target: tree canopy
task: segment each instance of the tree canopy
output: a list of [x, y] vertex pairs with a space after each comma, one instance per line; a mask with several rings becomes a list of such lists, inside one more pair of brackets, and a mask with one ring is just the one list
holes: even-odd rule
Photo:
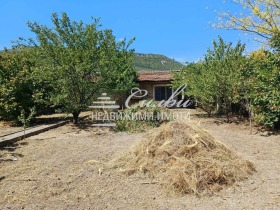
[[270, 39], [273, 35], [280, 32], [280, 2], [277, 0], [233, 0], [233, 3], [239, 5], [241, 10], [239, 14], [236, 14], [231, 11], [225, 12], [221, 12], [217, 15], [219, 15], [219, 22], [214, 27], [229, 29], [234, 29], [252, 33], [257, 35], [262, 38], [266, 39]]
[[105, 91], [112, 94], [121, 94], [126, 92], [136, 85], [135, 83], [137, 75], [136, 70], [133, 68], [132, 63], [134, 56], [134, 50], [130, 48], [135, 38], [128, 41], [124, 40], [119, 42], [115, 39], [112, 30], [106, 29], [102, 29], [98, 19], [93, 18], [91, 23], [85, 24], [82, 22], [71, 21], [65, 12], [60, 17], [57, 13], [53, 13], [51, 18], [53, 25], [50, 27], [34, 22], [28, 22], [28, 26], [35, 35], [34, 39], [26, 39], [20, 38], [16, 43], [11, 50], [6, 50], [0, 53], [0, 118], [16, 120], [21, 113], [28, 113], [42, 112], [45, 108], [56, 107], [60, 107], [65, 111], [73, 114], [75, 124], [76, 123], [80, 112], [88, 107], [91, 103], [94, 97]]
[[37, 39], [20, 40], [19, 48], [32, 48], [36, 53], [38, 57], [36, 64], [37, 69], [45, 80], [50, 82], [53, 89], [51, 93], [51, 103], [63, 106], [65, 110], [72, 113], [76, 122], [80, 112], [88, 106], [91, 102], [93, 97], [102, 90], [106, 90], [114, 92], [121, 92], [126, 91], [135, 85], [136, 72], [131, 64], [133, 55], [133, 50], [129, 48], [134, 40], [117, 42], [111, 30], [106, 29], [102, 30], [98, 19], [93, 19], [92, 23], [86, 24], [82, 22], [71, 21], [65, 12], [59, 17], [57, 13], [53, 13], [51, 19], [53, 24], [53, 28], [48, 27], [35, 22], [34, 23], [28, 22], [28, 26], [35, 35]]
[[198, 63], [192, 63], [182, 70], [182, 72], [177, 75], [177, 86], [181, 85], [182, 83], [187, 84], [187, 94], [194, 96], [201, 107], [209, 114], [214, 111], [220, 112], [228, 114], [230, 112], [230, 108], [236, 99], [234, 96], [234, 92], [236, 91], [238, 79], [237, 80], [238, 70], [245, 59], [242, 54], [244, 51], [245, 46], [239, 42], [235, 47], [230, 43], [226, 43], [220, 36], [217, 41], [213, 40], [213, 49], [208, 49], [207, 53], [202, 61]]
[[15, 49], [7, 50], [7, 49], [0, 53], [0, 117], [6, 119], [10, 120], [17, 119], [17, 118], [23, 110], [27, 115], [32, 108], [43, 111], [45, 109], [49, 107], [49, 94], [52, 89], [49, 84], [44, 81], [39, 77], [35, 70], [37, 60], [34, 54], [30, 48], [25, 48], [23, 49]]
[[183, 84], [187, 84], [186, 94], [195, 98], [199, 106], [206, 111], [209, 115], [213, 113], [218, 114], [225, 114], [229, 118], [234, 115], [244, 116], [248, 116], [250, 120], [253, 119], [257, 122], [270, 128], [279, 128], [280, 124], [280, 71], [279, 67], [280, 62], [279, 55], [279, 37], [274, 37], [275, 53], [269, 51], [261, 50], [253, 52], [248, 56], [243, 55], [246, 46], [238, 42], [235, 47], [230, 43], [226, 43], [220, 36], [218, 41], [213, 41], [213, 48], [208, 50], [203, 60], [196, 63], [191, 63], [184, 68], [178, 73], [175, 76], [174, 86], [177, 87]]

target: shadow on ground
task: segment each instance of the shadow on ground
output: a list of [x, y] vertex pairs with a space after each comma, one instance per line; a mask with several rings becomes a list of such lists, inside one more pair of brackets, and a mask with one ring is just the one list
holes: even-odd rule
[[[25, 157], [21, 154], [16, 152], [15, 151], [23, 145], [27, 145], [29, 143], [25, 142], [20, 142], [22, 143], [14, 143], [0, 148], [0, 163], [2, 162], [6, 162], [15, 161], [19, 158]], [[1, 178], [0, 176], [0, 180], [1, 182]]]

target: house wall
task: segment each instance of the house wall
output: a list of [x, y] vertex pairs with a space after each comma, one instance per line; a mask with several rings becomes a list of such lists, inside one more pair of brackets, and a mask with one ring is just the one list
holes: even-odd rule
[[148, 94], [146, 98], [153, 99], [154, 97], [153, 98], [154, 92], [154, 86], [162, 86], [171, 85], [171, 83], [169, 82], [139, 82], [139, 88], [142, 90], [147, 90], [148, 92]]

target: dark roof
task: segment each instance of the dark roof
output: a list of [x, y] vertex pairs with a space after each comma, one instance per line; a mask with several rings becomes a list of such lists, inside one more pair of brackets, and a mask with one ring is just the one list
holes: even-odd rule
[[161, 71], [157, 71], [159, 72], [140, 72], [137, 80], [140, 82], [149, 81], [153, 82], [158, 81], [165, 82], [169, 82], [173, 80], [171, 72]]

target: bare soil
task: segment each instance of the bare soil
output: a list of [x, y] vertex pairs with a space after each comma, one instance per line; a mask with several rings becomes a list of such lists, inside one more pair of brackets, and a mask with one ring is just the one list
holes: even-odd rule
[[[65, 120], [70, 120], [72, 119], [72, 115], [70, 114], [62, 113], [58, 113], [56, 114], [44, 115], [38, 116], [34, 119], [33, 120], [30, 125], [27, 129], [44, 124], [49, 124], [54, 123]], [[14, 122], [10, 121], [11, 122], [4, 121], [0, 121], [0, 137], [13, 133], [17, 132], [22, 131], [24, 130], [23, 126], [16, 125]], [[88, 111], [87, 111], [80, 113], [80, 117], [88, 116], [92, 113]]]
[[16, 132], [22, 131], [24, 129], [21, 127], [17, 126], [13, 126], [12, 122], [8, 122], [0, 121], [0, 137], [3, 136]]
[[24, 140], [0, 150], [0, 209], [280, 209], [280, 135], [263, 136], [259, 133], [249, 136], [249, 126], [243, 123], [235, 124], [236, 123], [227, 124], [221, 119], [199, 117], [195, 116], [191, 121], [200, 125], [211, 133], [216, 138], [221, 141], [244, 158], [250, 161], [255, 165], [257, 172], [247, 180], [237, 183], [233, 186], [223, 190], [216, 194], [198, 197], [190, 194], [182, 196], [167, 193], [156, 180], [151, 180], [143, 175], [126, 176], [112, 169], [106, 169], [106, 163], [125, 151], [142, 138], [144, 134], [117, 133], [108, 129], [94, 128], [85, 124], [78, 127], [69, 124]]

